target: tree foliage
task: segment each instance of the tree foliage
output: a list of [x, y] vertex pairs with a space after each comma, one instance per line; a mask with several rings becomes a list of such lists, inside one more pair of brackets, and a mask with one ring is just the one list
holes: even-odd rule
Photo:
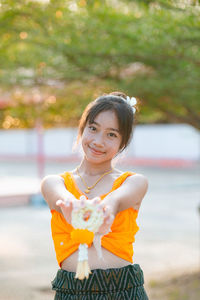
[[172, 1], [168, 0], [148, 1], [114, 1], [98, 0], [88, 1], [84, 0], [74, 1], [70, 0], [34, 1], [7, 1], [0, 1], [0, 35], [1, 39], [0, 50], [0, 76], [1, 100], [0, 123], [3, 128], [24, 127], [33, 127], [37, 118], [41, 118], [46, 127], [66, 125], [75, 126], [85, 105], [97, 96], [115, 90], [121, 90], [131, 96], [136, 96], [141, 102], [140, 112], [137, 117], [139, 123], [174, 122], [188, 123], [199, 129], [200, 125], [200, 90], [199, 85], [200, 71], [200, 10], [199, 1]]

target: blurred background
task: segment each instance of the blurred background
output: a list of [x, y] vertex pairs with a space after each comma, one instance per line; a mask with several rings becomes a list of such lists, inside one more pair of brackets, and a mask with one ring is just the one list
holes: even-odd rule
[[138, 219], [140, 230], [136, 236], [136, 242], [134, 246], [134, 263], [139, 263], [144, 271], [145, 285], [151, 300], [196, 300], [200, 298], [200, 133], [200, 89], [199, 85], [200, 71], [200, 2], [195, 0], [159, 0], [155, 1], [147, 0], [99, 0], [13, 1], [0, 1], [0, 200], [0, 300], [53, 299], [54, 294], [51, 290], [51, 283], [58, 269], [51, 237], [50, 224], [50, 213], [40, 193], [40, 181], [46, 174], [57, 174], [74, 168], [81, 161], [81, 150], [79, 145], [75, 147], [78, 122], [85, 106], [99, 95], [113, 91], [124, 91], [127, 95], [136, 97], [139, 103], [133, 138], [129, 148], [115, 162], [118, 168], [144, 174], [148, 178], [149, 188], [142, 204]]

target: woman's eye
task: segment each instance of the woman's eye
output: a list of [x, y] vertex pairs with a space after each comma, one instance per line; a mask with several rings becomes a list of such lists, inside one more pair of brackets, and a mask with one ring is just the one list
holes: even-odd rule
[[118, 136], [114, 133], [109, 133], [109, 136], [112, 137], [116, 137]]
[[97, 130], [95, 129], [97, 128], [93, 126], [89, 126], [89, 129], [93, 131]]

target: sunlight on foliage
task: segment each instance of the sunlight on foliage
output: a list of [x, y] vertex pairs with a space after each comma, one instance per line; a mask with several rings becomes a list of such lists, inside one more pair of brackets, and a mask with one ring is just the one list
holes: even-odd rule
[[[42, 119], [45, 127], [56, 126], [77, 126], [79, 117], [86, 104], [102, 93], [110, 92], [114, 90], [121, 90], [130, 96], [134, 96], [141, 100], [141, 109], [137, 119], [141, 123], [168, 122], [176, 122], [187, 123], [199, 129], [200, 125], [200, 90], [199, 86], [200, 70], [200, 49], [199, 45], [200, 37], [200, 8], [199, 1], [149, 1], [85, 0], [17, 1], [5, 0], [0, 2], [0, 35], [1, 39], [0, 52], [0, 87], [1, 91], [0, 104], [0, 123], [2, 128], [12, 128], [33, 127], [38, 116]], [[20, 99], [15, 97], [16, 90], [20, 90], [22, 95]], [[39, 109], [36, 100], [42, 98]], [[34, 94], [33, 90], [37, 90], [37, 98]]]

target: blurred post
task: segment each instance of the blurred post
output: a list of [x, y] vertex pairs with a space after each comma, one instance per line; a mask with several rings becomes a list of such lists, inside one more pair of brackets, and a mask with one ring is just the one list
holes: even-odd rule
[[38, 172], [38, 176], [41, 180], [44, 176], [45, 161], [44, 150], [44, 142], [43, 127], [42, 122], [40, 118], [38, 118], [36, 122], [36, 126], [37, 140], [37, 158]]
[[[35, 124], [35, 128], [37, 137], [37, 152], [36, 157], [37, 161], [38, 177], [41, 180], [44, 176], [45, 161], [44, 148], [44, 140], [43, 127], [42, 120], [39, 118], [38, 117]], [[39, 184], [38, 188], [38, 192], [32, 195], [31, 194], [30, 201], [31, 205], [36, 206], [46, 205], [46, 203], [42, 195], [41, 194]]]
[[198, 207], [199, 219], [199, 271], [200, 269], [200, 203]]

